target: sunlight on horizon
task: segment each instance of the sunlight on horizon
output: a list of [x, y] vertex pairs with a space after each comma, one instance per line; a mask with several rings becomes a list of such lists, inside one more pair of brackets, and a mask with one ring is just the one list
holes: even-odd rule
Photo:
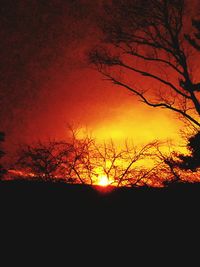
[[111, 183], [110, 182], [107, 176], [105, 175], [100, 175], [98, 178], [98, 185], [103, 186], [107, 186]]

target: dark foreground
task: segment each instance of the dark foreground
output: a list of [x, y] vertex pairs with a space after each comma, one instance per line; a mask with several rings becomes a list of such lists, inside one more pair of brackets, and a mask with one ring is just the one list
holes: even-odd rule
[[1, 212], [7, 213], [11, 216], [29, 216], [33, 218], [49, 216], [55, 219], [60, 216], [65, 217], [76, 216], [84, 220], [87, 216], [93, 218], [96, 216], [100, 219], [105, 216], [109, 217], [116, 216], [120, 218], [120, 216], [134, 217], [141, 216], [149, 219], [150, 217], [155, 216], [161, 218], [171, 216], [177, 217], [178, 215], [183, 216], [196, 216], [200, 206], [200, 184], [176, 184], [163, 188], [151, 188], [147, 187], [139, 188], [114, 188], [110, 187], [106, 188], [95, 186], [66, 184], [59, 182], [55, 183], [18, 180], [16, 181], [5, 181], [0, 182], [0, 194]]
[[[57, 263], [64, 260], [66, 266], [85, 266], [92, 261], [92, 266], [96, 267], [101, 260], [101, 266], [149, 266], [157, 262], [162, 267], [164, 262], [171, 266], [175, 266], [174, 257], [178, 258], [178, 264], [186, 256], [191, 248], [193, 253], [198, 249], [200, 222], [200, 184], [176, 184], [163, 189], [149, 188], [120, 188], [116, 189], [109, 188], [101, 190], [97, 187], [59, 183], [19, 181], [0, 182], [0, 194], [1, 216], [0, 221], [1, 243], [11, 256], [5, 259], [9, 261], [16, 250], [21, 262], [25, 255], [30, 255], [26, 266], [30, 266], [30, 262], [36, 264], [33, 266], [47, 266], [55, 260], [53, 266], [64, 266]], [[111, 258], [111, 265], [105, 260], [107, 256]], [[124, 262], [127, 258], [132, 261], [130, 265]], [[139, 257], [140, 265], [134, 264]], [[192, 256], [187, 266], [191, 266]], [[123, 262], [118, 264], [121, 257]], [[117, 265], [112, 264], [114, 259]], [[158, 255], [162, 258], [160, 262]], [[72, 260], [74, 264], [68, 263]]]

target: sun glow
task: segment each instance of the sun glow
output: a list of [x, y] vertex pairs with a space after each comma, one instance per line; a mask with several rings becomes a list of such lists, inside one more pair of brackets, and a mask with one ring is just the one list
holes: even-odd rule
[[105, 175], [101, 175], [99, 176], [99, 180], [98, 184], [101, 186], [108, 186], [110, 183], [108, 177]]

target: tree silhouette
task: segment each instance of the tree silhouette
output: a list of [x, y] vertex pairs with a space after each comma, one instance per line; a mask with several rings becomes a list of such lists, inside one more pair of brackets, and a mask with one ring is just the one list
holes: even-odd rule
[[68, 157], [71, 150], [71, 145], [66, 142], [60, 141], [61, 142], [53, 141], [47, 142], [38, 142], [33, 145], [23, 145], [19, 150], [19, 157], [17, 163], [18, 167], [22, 168], [28, 176], [34, 176], [41, 179], [48, 180], [53, 180], [59, 174], [60, 178], [63, 171], [63, 162], [65, 162]]
[[196, 31], [195, 32], [193, 37], [189, 36], [191, 35], [186, 34], [185, 37], [193, 47], [199, 51], [200, 51], [200, 20], [197, 20], [193, 19], [192, 22], [192, 24]]
[[[0, 180], [1, 180], [6, 172], [6, 170], [2, 167], [4, 166], [0, 165]], [[0, 132], [0, 142], [4, 142], [5, 140], [5, 134], [2, 132]], [[5, 153], [1, 148], [0, 150], [0, 158], [2, 158], [5, 154]]]
[[100, 170], [101, 174], [105, 175], [109, 179], [110, 183], [118, 187], [121, 186], [138, 186], [145, 185], [150, 183], [149, 177], [154, 168], [154, 167], [149, 169], [142, 166], [139, 166], [139, 162], [146, 159], [151, 155], [152, 151], [157, 143], [156, 141], [147, 144], [141, 147], [137, 147], [129, 142], [126, 141], [122, 147], [118, 148], [111, 139], [109, 142], [104, 142], [104, 144], [98, 144], [94, 143], [94, 148], [92, 157], [95, 157], [96, 161], [95, 167]]
[[[78, 138], [74, 130], [71, 137], [68, 141], [52, 141], [40, 142], [30, 145], [24, 145], [20, 148], [17, 168], [26, 178], [31, 177], [35, 179], [39, 179], [51, 181], [62, 180], [68, 183], [97, 184], [101, 176], [106, 176], [108, 179], [110, 184], [117, 186], [128, 186], [135, 187], [147, 185], [150, 186], [159, 185], [163, 183], [164, 179], [160, 179], [160, 177], [153, 175], [158, 170], [157, 165], [148, 168], [144, 166], [144, 162], [147, 158], [151, 158], [156, 146], [158, 146], [157, 140], [140, 147], [136, 147], [133, 143], [126, 141], [122, 147], [117, 147], [112, 140], [102, 143], [98, 143], [92, 138], [87, 135], [81, 138]], [[169, 179], [169, 175], [166, 175], [166, 179]]]
[[70, 143], [71, 145], [71, 150], [67, 159], [63, 163], [65, 167], [65, 177], [67, 177], [67, 179], [71, 179], [76, 180], [80, 183], [85, 184], [85, 183], [89, 184], [93, 184], [93, 178], [92, 180], [94, 166], [92, 162], [93, 146], [93, 139], [87, 136], [83, 138], [79, 139], [76, 135], [73, 135], [73, 137]]
[[19, 150], [18, 154], [17, 167], [24, 172], [26, 176], [32, 176], [44, 180], [49, 180], [62, 179], [70, 183], [81, 183], [83, 184], [88, 183], [92, 184], [92, 171], [93, 167], [91, 163], [91, 146], [93, 142], [92, 138], [86, 136], [82, 139], [78, 139], [76, 135], [76, 130], [70, 129], [71, 138], [67, 141], [54, 141], [54, 140], [43, 142], [40, 141], [34, 144], [30, 145], [22, 145]]
[[[113, 0], [104, 7], [104, 13], [100, 23], [104, 38], [104, 44], [100, 45], [91, 50], [89, 54], [89, 59], [105, 77], [110, 81], [116, 85], [125, 88], [147, 105], [156, 108], [162, 108], [170, 110], [189, 122], [196, 127], [200, 127], [200, 105], [198, 93], [199, 91], [199, 77], [194, 77], [194, 73], [192, 73], [192, 63], [190, 59], [190, 52], [195, 46], [199, 51], [199, 45], [196, 40], [199, 36], [199, 31], [194, 38], [187, 35], [188, 19], [186, 15], [186, 4], [184, 0]], [[193, 21], [194, 26], [199, 30], [199, 22]], [[141, 75], [142, 79], [138, 80]]]
[[200, 132], [197, 132], [197, 133], [188, 138], [188, 140], [187, 147], [190, 153], [189, 155], [178, 154], [175, 159], [173, 159], [169, 160], [169, 164], [170, 164], [174, 167], [178, 167], [184, 170], [188, 170], [197, 171], [200, 167]]

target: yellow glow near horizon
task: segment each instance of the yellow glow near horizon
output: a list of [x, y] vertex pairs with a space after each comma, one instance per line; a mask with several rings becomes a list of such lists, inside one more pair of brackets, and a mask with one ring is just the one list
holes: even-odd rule
[[119, 144], [124, 142], [123, 141], [127, 139], [132, 140], [135, 145], [145, 144], [154, 140], [172, 140], [177, 143], [177, 144], [181, 142], [180, 130], [183, 126], [181, 122], [173, 116], [173, 113], [166, 110], [158, 109], [157, 110], [147, 107], [143, 104], [137, 103], [134, 105], [131, 103], [126, 103], [126, 105], [121, 106], [113, 111], [114, 115], [111, 117], [105, 118], [97, 123], [93, 125], [93, 135], [99, 140], [107, 140], [111, 139]]
[[126, 105], [121, 106], [113, 111], [113, 117], [103, 117], [103, 119], [91, 124], [87, 126], [87, 130], [85, 127], [79, 129], [79, 133], [78, 137], [82, 138], [83, 137], [88, 134], [97, 140], [97, 142], [106, 142], [112, 139], [117, 147], [119, 148], [123, 146], [125, 140], [129, 140], [133, 142], [137, 146], [144, 145], [155, 140], [163, 141], [170, 140], [178, 146], [182, 144], [183, 140], [180, 134], [180, 129], [183, 129], [183, 123], [177, 119], [173, 115], [173, 113], [166, 110], [158, 109], [156, 110], [137, 103], [134, 107], [131, 103], [126, 103]]

